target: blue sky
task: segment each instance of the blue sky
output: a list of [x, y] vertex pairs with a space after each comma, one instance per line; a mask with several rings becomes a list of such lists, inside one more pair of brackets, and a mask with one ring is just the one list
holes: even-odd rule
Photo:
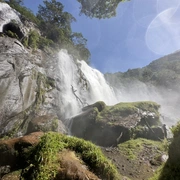
[[[71, 13], [78, 21], [72, 24], [72, 30], [75, 32], [81, 32], [88, 41], [87, 46], [91, 53], [91, 66], [99, 70], [103, 73], [110, 72], [126, 71], [130, 69], [147, 66], [151, 61], [180, 49], [180, 0], [131, 0], [127, 2], [120, 3], [117, 9], [117, 16], [110, 19], [101, 20], [97, 19], [91, 19], [83, 15], [79, 17], [79, 10], [80, 4], [75, 0], [58, 0], [65, 6], [65, 10]], [[43, 0], [24, 0], [24, 5], [37, 13], [38, 4], [42, 4]]]

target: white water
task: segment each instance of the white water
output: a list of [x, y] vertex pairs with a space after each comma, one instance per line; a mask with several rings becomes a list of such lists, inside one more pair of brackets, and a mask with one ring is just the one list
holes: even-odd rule
[[60, 94], [59, 98], [60, 106], [62, 107], [60, 111], [63, 116], [63, 119], [68, 118], [81, 112], [82, 107], [83, 107], [89, 104], [92, 104], [98, 101], [103, 101], [108, 105], [112, 105], [118, 102], [118, 101], [115, 96], [115, 94], [113, 90], [107, 83], [104, 77], [104, 75], [97, 70], [92, 68], [89, 66], [83, 61], [78, 61], [78, 60], [75, 62], [72, 57], [68, 54], [66, 50], [61, 50], [59, 53], [58, 67], [59, 69], [59, 80], [61, 85], [60, 90]]
[[[77, 61], [79, 60], [74, 61], [72, 57], [68, 54], [66, 50], [62, 50], [59, 52], [58, 63], [58, 78], [60, 86], [59, 89], [60, 89], [59, 98], [60, 113], [62, 120], [71, 118], [71, 117], [81, 113], [81, 109], [85, 106], [92, 104], [98, 101], [104, 101], [108, 105], [113, 105], [117, 103], [125, 101], [125, 102], [142, 101], [154, 101], [161, 104], [161, 113], [168, 117], [173, 117], [172, 113], [177, 114], [177, 113], [174, 109], [170, 108], [175, 106], [171, 101], [174, 101], [174, 97], [176, 100], [178, 95], [174, 95], [173, 99], [171, 92], [167, 93], [168, 92], [163, 92], [152, 86], [148, 86], [141, 82], [131, 82], [127, 87], [122, 85], [117, 89], [110, 87], [106, 81], [103, 74], [97, 70], [90, 67], [83, 61]], [[172, 124], [175, 122], [171, 122], [165, 120], [165, 124]], [[69, 124], [68, 120], [66, 123]]]

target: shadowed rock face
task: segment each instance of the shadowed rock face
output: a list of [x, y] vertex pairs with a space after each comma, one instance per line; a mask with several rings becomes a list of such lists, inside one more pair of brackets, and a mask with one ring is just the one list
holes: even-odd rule
[[122, 103], [112, 106], [107, 106], [103, 102], [99, 102], [88, 106], [82, 109], [85, 111], [81, 114], [72, 118], [71, 127], [71, 134], [91, 141], [101, 146], [115, 146], [119, 143], [129, 140], [131, 138], [135, 138], [139, 137], [151, 139], [156, 140], [164, 139], [164, 133], [160, 125], [159, 115], [158, 111], [159, 105], [155, 103], [151, 102]]
[[0, 177], [4, 174], [9, 173], [6, 171], [12, 171], [21, 167], [25, 164], [25, 160], [23, 156], [28, 147], [33, 146], [34, 146], [38, 143], [40, 138], [43, 134], [42, 132], [36, 132], [38, 133], [33, 133], [29, 135], [20, 138], [16, 138], [7, 140], [1, 140], [0, 143], [0, 160], [1, 158], [0, 165]]
[[5, 33], [9, 31], [13, 32], [14, 33], [18, 36], [19, 39], [22, 39], [24, 36], [22, 32], [21, 31], [21, 30], [18, 25], [15, 24], [11, 22], [9, 23], [4, 25], [3, 28], [3, 33]]

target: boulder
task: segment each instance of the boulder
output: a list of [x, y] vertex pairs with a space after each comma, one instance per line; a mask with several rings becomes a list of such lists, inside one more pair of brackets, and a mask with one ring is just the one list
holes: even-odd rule
[[135, 138], [140, 137], [149, 139], [158, 140], [164, 139], [164, 133], [161, 127], [160, 117], [158, 110], [160, 106], [154, 102], [142, 101], [143, 102], [121, 103], [117, 104], [113, 106], [107, 106], [102, 102], [98, 102], [94, 104], [88, 106], [82, 109], [84, 112], [72, 118], [70, 124], [71, 134], [91, 141], [101, 146], [112, 146], [128, 140], [131, 138]]
[[9, 173], [9, 172], [19, 168], [25, 164], [25, 160], [24, 153], [25, 151], [27, 154], [28, 147], [34, 146], [38, 143], [40, 138], [43, 134], [42, 132], [36, 132], [23, 137], [10, 139], [6, 140], [1, 140], [0, 143], [0, 160], [1, 158], [0, 165], [0, 177], [4, 175], [5, 174]]

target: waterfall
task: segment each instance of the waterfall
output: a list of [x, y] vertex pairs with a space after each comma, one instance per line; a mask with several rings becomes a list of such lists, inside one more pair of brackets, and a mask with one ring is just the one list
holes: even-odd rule
[[79, 113], [80, 113], [82, 108], [87, 105], [92, 104], [98, 101], [103, 101], [108, 105], [112, 105], [118, 102], [118, 101], [115, 96], [115, 94], [113, 90], [107, 83], [105, 79], [103, 74], [97, 70], [92, 68], [85, 63], [87, 62], [77, 60], [73, 60], [72, 56], [69, 55], [66, 50], [61, 50], [58, 55], [58, 61], [59, 81], [60, 85], [59, 102], [61, 107], [60, 111], [63, 116], [63, 120]]

